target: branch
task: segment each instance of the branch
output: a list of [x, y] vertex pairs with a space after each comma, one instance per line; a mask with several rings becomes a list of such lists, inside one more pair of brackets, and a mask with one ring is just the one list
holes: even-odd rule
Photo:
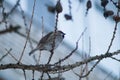
[[2, 30], [0, 31], [0, 35], [12, 32], [15, 32], [17, 31], [22, 27], [18, 26], [13, 27], [11, 24], [10, 27], [4, 30]]
[[93, 70], [96, 66], [101, 60], [98, 60], [93, 66], [85, 75], [81, 75], [81, 77], [79, 74], [80, 78], [82, 78], [87, 77]]
[[113, 1], [115, 0], [110, 0], [116, 8], [120, 9], [119, 5], [116, 4], [118, 3]]
[[69, 55], [66, 56], [62, 59], [55, 63], [56, 64], [60, 63], [64, 61], [70, 57], [78, 48], [78, 44], [81, 38], [84, 34], [87, 29], [88, 28], [85, 28], [81, 35], [79, 37], [76, 43], [76, 45], [75, 49], [72, 50]]
[[50, 52], [51, 53], [49, 58], [47, 64], [49, 64], [51, 60], [54, 53], [55, 46], [56, 42], [55, 44], [56, 37], [56, 33], [58, 29], [57, 25], [58, 27], [58, 21], [59, 13], [63, 12], [62, 11], [62, 6], [60, 2], [60, 0], [58, 0], [55, 8], [56, 10], [56, 14], [57, 12], [56, 17], [55, 27], [54, 34], [54, 38], [53, 36], [54, 42], [53, 40], [52, 48]]
[[11, 10], [7, 13], [5, 12], [5, 8], [3, 6], [3, 12], [2, 10], [3, 17], [2, 21], [0, 23], [5, 22], [6, 24], [7, 21], [6, 20], [15, 10], [18, 6], [20, 1], [21, 0], [17, 0], [16, 4], [15, 4]]
[[108, 49], [106, 53], [108, 53], [110, 50], [112, 46], [113, 42], [114, 41], [117, 29], [117, 26], [118, 22], [115, 22], [115, 26], [112, 37], [111, 41], [108, 47]]
[[10, 51], [6, 51], [8, 52], [0, 58], [0, 61], [2, 61], [9, 53], [12, 49], [8, 50]]
[[11, 49], [9, 50], [5, 49], [10, 56], [16, 61], [18, 61], [17, 58], [10, 53], [10, 50], [13, 50]]
[[120, 62], [120, 59], [114, 58], [116, 57], [111, 57], [112, 59], [117, 61]]
[[105, 58], [108, 58], [112, 56], [120, 54], [120, 50], [118, 50], [112, 53], [104, 54], [97, 56], [99, 55], [97, 55], [93, 57], [89, 57], [91, 58], [78, 62], [77, 62], [73, 64], [68, 65], [58, 66], [59, 65], [56, 66], [52, 64], [49, 64], [45, 65], [47, 64], [42, 65], [44, 64], [38, 65], [33, 65], [19, 64], [1, 64], [0, 66], [0, 70], [9, 69], [20, 69], [31, 70], [36, 71], [47, 72], [54, 73], [52, 74], [59, 72], [59, 71], [62, 72], [68, 71], [72, 69], [80, 66], [87, 63], [97, 60], [101, 60]]
[[27, 80], [26, 73], [24, 69], [23, 70], [25, 80]]
[[24, 47], [20, 57], [18, 63], [19, 64], [22, 58], [27, 45], [28, 39], [29, 41], [30, 33], [31, 29], [33, 20], [34, 13], [36, 2], [36, 0], [34, 0], [34, 3], [32, 12], [32, 16], [31, 16], [29, 28], [28, 33]]

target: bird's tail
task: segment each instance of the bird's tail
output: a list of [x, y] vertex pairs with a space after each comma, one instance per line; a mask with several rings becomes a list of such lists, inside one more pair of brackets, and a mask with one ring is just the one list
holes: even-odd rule
[[33, 49], [29, 54], [29, 56], [34, 53], [34, 52], [38, 50], [37, 48], [35, 49]]

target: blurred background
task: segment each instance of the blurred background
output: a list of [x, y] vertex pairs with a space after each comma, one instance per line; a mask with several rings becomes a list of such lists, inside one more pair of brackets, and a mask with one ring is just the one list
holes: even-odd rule
[[[91, 0], [92, 2], [92, 8], [87, 11], [86, 4], [88, 0], [61, 0], [61, 2], [63, 9], [62, 13], [59, 14], [58, 23], [58, 29], [62, 31], [66, 34], [65, 38], [58, 48], [55, 51], [56, 54], [53, 55], [51, 63], [53, 63], [64, 57], [70, 53], [75, 47], [76, 46], [76, 42], [86, 27], [87, 28], [79, 43], [79, 45], [78, 49], [69, 59], [64, 62], [64, 64], [71, 64], [76, 62], [77, 61], [81, 61], [84, 59], [89, 58], [89, 56], [93, 56], [103, 54], [107, 51], [109, 45], [113, 34], [114, 26], [115, 28], [115, 23], [112, 19], [112, 17], [108, 17], [107, 20], [103, 15], [103, 8], [100, 4], [101, 0]], [[1, 7], [1, 11], [0, 15], [3, 16], [2, 11], [4, 6], [4, 12], [9, 12], [16, 4], [19, 1], [20, 5], [11, 13], [6, 20], [7, 23], [1, 23], [0, 26], [0, 30], [2, 30], [6, 28], [5, 26], [14, 26], [16, 27], [21, 26], [20, 30], [14, 32], [3, 34], [0, 35], [0, 50], [1, 58], [6, 52], [6, 48], [8, 51], [11, 47], [12, 49], [11, 54], [13, 54], [18, 60], [20, 57], [20, 55], [23, 49], [26, 39], [27, 32], [26, 32], [30, 25], [30, 21], [32, 13], [33, 3], [34, 5], [34, 0], [7, 0], [3, 0], [3, 7]], [[38, 42], [41, 38], [41, 37], [49, 32], [54, 30], [56, 15], [53, 9], [57, 2], [57, 0], [36, 0], [36, 2], [34, 16], [31, 30], [30, 35], [31, 42], [28, 43], [26, 49], [25, 48], [25, 53], [21, 61], [22, 63], [27, 64], [36, 64], [34, 59], [33, 58], [34, 54], [33, 56], [29, 56], [28, 53], [34, 48], [35, 48]], [[91, 73], [88, 80], [119, 80], [120, 78], [120, 63], [110, 58], [109, 58], [102, 60]], [[16, 70], [10, 69], [8, 70], [1, 70], [0, 73], [1, 80], [24, 80], [23, 70]], [[79, 80], [79, 77], [74, 74], [74, 72], [80, 74], [80, 71], [81, 67], [73, 69], [73, 71], [69, 71], [61, 74], [61, 80]], [[118, 23], [118, 26], [114, 42], [109, 52], [113, 52], [120, 49], [120, 28]], [[40, 63], [43, 64], [47, 61], [50, 54], [49, 52], [45, 51], [43, 51], [41, 57]], [[18, 63], [10, 56], [8, 56], [1, 60], [1, 64], [14, 63]], [[115, 7], [111, 2], [107, 7], [108, 10], [113, 10], [115, 15], [117, 11]], [[28, 71], [26, 72], [27, 76], [27, 80], [30, 80], [32, 77], [32, 71]], [[38, 80], [40, 76], [40, 73], [36, 72], [35, 79], [36, 80]], [[95, 62], [92, 62], [88, 64], [88, 69], [90, 69], [94, 63]], [[56, 77], [59, 75], [55, 75], [51, 74], [52, 77]], [[35, 55], [36, 57], [40, 55], [36, 54], [40, 52], [36, 52]], [[114, 57], [120, 58], [120, 54]], [[44, 75], [44, 78], [47, 80], [47, 75]], [[44, 29], [41, 27], [44, 26]], [[117, 1], [119, 0], [115, 0], [113, 1]], [[43, 35], [42, 33], [43, 30]], [[85, 80], [87, 79], [82, 79]]]

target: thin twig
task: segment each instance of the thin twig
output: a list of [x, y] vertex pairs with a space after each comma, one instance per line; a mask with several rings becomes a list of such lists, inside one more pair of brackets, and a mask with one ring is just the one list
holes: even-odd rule
[[82, 72], [80, 74], [76, 73], [72, 68], [73, 73], [81, 79], [81, 77], [84, 73], [87, 65], [87, 63], [83, 69], [82, 68], [80, 72]]
[[41, 80], [43, 80], [44, 72], [42, 72], [40, 79]]
[[33, 20], [34, 13], [36, 2], [36, 0], [34, 0], [33, 10], [32, 11], [32, 15], [30, 20], [30, 24], [28, 33], [24, 47], [21, 55], [19, 59], [18, 64], [19, 64], [23, 56], [25, 49], [27, 45], [28, 39], [29, 41], [30, 33], [31, 29]]
[[52, 79], [49, 73], [47, 71], [47, 73], [49, 80], [53, 80]]
[[[64, 66], [64, 70], [60, 72], [63, 72], [73, 69], [74, 66], [74, 68], [83, 64], [84, 63], [85, 64], [91, 62], [91, 60], [94, 61], [94, 59], [98, 60], [95, 65], [93, 65], [93, 69], [91, 68], [90, 72], [92, 69], [93, 71], [94, 67], [95, 66], [103, 59], [108, 57], [109, 56], [110, 57], [114, 55], [110, 53], [106, 54], [105, 54], [98, 56], [99, 55], [95, 56], [93, 57], [95, 58], [91, 57], [90, 58], [80, 62], [76, 62], [75, 64], [71, 65], [69, 65], [65, 67]], [[119, 54], [120, 52], [120, 50], [118, 50], [115, 52], [113, 53], [116, 54], [116, 53]], [[68, 66], [69, 66], [69, 68], [68, 70]], [[67, 69], [65, 69], [66, 67]]]
[[14, 6], [10, 11], [10, 12], [7, 13], [3, 20], [3, 21], [6, 20], [6, 17], [7, 19], [9, 15], [12, 14], [19, 4], [20, 0], [18, 0]]
[[32, 80], [34, 80], [34, 75], [35, 71], [33, 69], [32, 71]]
[[2, 30], [0, 31], [0, 35], [2, 35], [8, 33], [19, 31], [18, 30], [22, 27], [18, 26], [13, 27], [11, 24], [10, 27], [4, 30]]
[[[82, 69], [80, 74], [77, 74], [72, 68], [73, 73], [77, 76], [78, 76], [80, 80], [81, 80], [82, 77], [80, 76], [84, 76], [83, 75], [85, 71], [88, 67], [88, 64], [86, 63], [85, 67]], [[88, 74], [87, 76], [84, 77], [88, 78]]]
[[91, 53], [91, 37], [89, 37], [89, 57]]
[[104, 80], [108, 80], [106, 79], [109, 78], [112, 73], [111, 71], [108, 75], [107, 73], [107, 75], [104, 79]]
[[41, 56], [41, 52], [40, 50], [39, 56], [37, 62], [38, 66], [40, 61]]
[[16, 61], [18, 61], [16, 57], [11, 54], [9, 50], [5, 49], [12, 58]]
[[7, 56], [12, 49], [8, 50], [6, 54], [1, 57], [0, 60], [1, 61]]
[[[62, 76], [62, 74], [59, 70], [58, 74], [59, 80]], [[57, 64], [60, 66], [61, 66], [61, 63]], [[59, 58], [59, 60], [60, 60], [60, 59]]]
[[31, 48], [33, 51], [33, 47], [31, 38], [29, 38], [30, 49]]
[[[88, 62], [86, 65], [86, 73], [88, 73]], [[89, 76], [86, 76], [86, 80], [89, 80]]]
[[72, 15], [72, 8], [71, 4], [72, 4], [71, 0], [68, 0], [69, 6], [68, 4], [69, 10], [69, 15], [71, 18], [71, 20], [73, 20]]
[[[42, 28], [41, 26], [42, 30], [42, 37], [43, 39], [44, 31], [44, 23], [43, 16], [41, 17], [42, 21]], [[37, 64], [39, 64], [41, 56], [41, 51], [40, 51], [38, 59]]]
[[[113, 33], [111, 41], [108, 47], [108, 49], [106, 53], [108, 53], [109, 52], [111, 48], [116, 35], [118, 23], [116, 20], [115, 25], [115, 27]], [[118, 17], [119, 15], [119, 10], [118, 8], [117, 15]], [[111, 58], [113, 59], [112, 55]], [[112, 1], [113, 0], [111, 0], [111, 1]]]
[[51, 53], [49, 58], [47, 64], [49, 64], [52, 58], [54, 52], [55, 51], [51, 50]]
[[41, 17], [42, 21], [42, 38], [44, 34], [44, 20], [43, 16]]
[[21, 11], [22, 19], [23, 17], [25, 27], [27, 28], [27, 24], [25, 15], [24, 11], [19, 3], [19, 7]]
[[66, 56], [62, 59], [55, 63], [56, 64], [60, 63], [64, 61], [70, 57], [78, 48], [78, 45], [79, 41], [84, 34], [87, 29], [88, 28], [85, 28], [81, 35], [79, 37], [76, 43], [76, 46], [74, 50], [72, 50], [70, 54]]
[[120, 59], [118, 59], [112, 56], [111, 58], [119, 62], [120, 62]]
[[[20, 4], [19, 3], [19, 7], [21, 11], [22, 19], [23, 17], [24, 24], [26, 28], [26, 32], [27, 34], [29, 30], [28, 27], [26, 20], [26, 18], [23, 10]], [[31, 41], [29, 37], [30, 48], [33, 49], [32, 41]]]
[[[109, 52], [111, 47], [112, 47], [113, 41], [114, 41], [117, 30], [118, 23], [119, 22], [115, 21], [115, 26], [112, 37], [111, 41], [108, 47], [108, 49], [106, 53], [108, 53]], [[119, 16], [119, 14], [120, 10], [118, 8], [117, 10], [117, 16]], [[113, 0], [111, 0], [111, 1], [112, 1]]]
[[[111, 38], [110, 45], [108, 47], [106, 54], [109, 54], [109, 52], [112, 46], [113, 42], [114, 41], [117, 29], [117, 26], [118, 22], [115, 22], [115, 27], [113, 33], [112, 40]], [[98, 59], [98, 60], [95, 65], [93, 65], [93, 66], [88, 72], [86, 75], [80, 77], [85, 77], [90, 74], [90, 73], [95, 67], [96, 65], [97, 67], [97, 64], [103, 59]], [[119, 11], [118, 9], [117, 15], [119, 15]], [[112, 57], [111, 55], [110, 57]]]
[[71, 2], [72, 1], [68, 0], [69, 6], [69, 15], [72, 16], [71, 9], [72, 9]]
[[93, 70], [96, 66], [101, 60], [98, 60], [88, 72], [84, 75], [80, 76], [82, 78], [87, 77]]
[[20, 0], [18, 0], [14, 6], [10, 11], [9, 14], [14, 13], [12, 12], [16, 9], [20, 2]]
[[[20, 36], [24, 38], [28, 37], [27, 36], [21, 32], [19, 31], [15, 31], [15, 33], [16, 33]], [[37, 45], [38, 42], [32, 38], [30, 38], [32, 42], [36, 43]]]
[[99, 55], [92, 57], [89, 58], [83, 61], [81, 61], [68, 65], [64, 65], [60, 66], [52, 64], [46, 64], [48, 65], [44, 64], [38, 65], [33, 65], [19, 64], [10, 64], [12, 63], [8, 64], [1, 64], [0, 66], [0, 70], [9, 69], [14, 69], [12, 68], [16, 69], [20, 69], [31, 70], [45, 72], [53, 73], [54, 74], [60, 72], [58, 71], [63, 72], [68, 71], [72, 69], [80, 66], [90, 62], [92, 61], [109, 58], [112, 56], [120, 54], [120, 50], [118, 50], [116, 51], [111, 53]]
[[[58, 19], [59, 13], [57, 13], [56, 16], [56, 20], [54, 33], [54, 39], [53, 37], [54, 40], [52, 46], [52, 50], [50, 51], [51, 53], [49, 58], [47, 64], [49, 64], [54, 53], [55, 44], [57, 43], [55, 43], [56, 35], [57, 27], [58, 23]], [[60, 1], [61, 0], [59, 0], [59, 1]]]
[[35, 55], [33, 55], [33, 58], [37, 65], [37, 61], [38, 61]]
[[23, 70], [25, 80], [27, 80], [26, 73], [24, 69]]
[[81, 76], [84, 74], [87, 67], [87, 63], [86, 62], [85, 66], [81, 71], [80, 77]]
[[109, 46], [108, 45], [108, 49], [106, 53], [108, 53], [112, 46], [113, 42], [114, 41], [117, 29], [117, 26], [118, 22], [115, 22], [115, 28], [114, 29], [112, 38]]
[[116, 8], [120, 9], [120, 8], [117, 4], [117, 3], [112, 0], [110, 0]]

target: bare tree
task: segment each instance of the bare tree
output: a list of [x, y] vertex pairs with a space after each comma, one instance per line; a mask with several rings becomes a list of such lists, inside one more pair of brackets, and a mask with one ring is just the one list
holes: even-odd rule
[[[28, 43], [32, 51], [33, 47], [33, 43], [39, 44], [37, 41], [30, 37], [31, 36], [31, 32], [33, 21], [34, 13], [36, 4], [36, 0], [34, 0], [34, 3], [33, 8], [31, 13], [32, 13], [30, 20], [30, 21], [27, 25], [26, 17], [24, 12], [20, 4], [20, 0], [17, 0], [16, 4], [13, 6], [11, 10], [7, 12], [5, 11], [6, 7], [4, 5], [5, 0], [1, 0], [0, 3], [1, 14], [2, 18], [0, 22], [0, 25], [5, 28], [0, 30], [0, 36], [8, 34], [13, 33], [17, 34], [23, 37], [25, 41], [24, 45], [19, 53], [19, 57], [15, 57], [17, 56], [15, 55], [11, 52], [15, 50], [10, 47], [9, 50], [6, 46], [6, 48], [1, 47], [2, 50], [1, 49], [0, 63], [1, 61], [0, 68], [1, 72], [3, 70], [11, 69], [13, 70], [18, 69], [23, 71], [24, 79], [27, 80], [28, 76], [26, 75], [28, 74], [27, 71], [32, 71], [32, 80], [35, 80], [35, 72], [39, 73], [40, 78], [39, 76], [38, 80], [64, 80], [66, 79], [62, 76], [64, 72], [70, 71], [78, 77], [79, 77], [79, 80], [85, 79], [88, 80], [92, 80], [88, 78], [90, 77], [89, 76], [93, 71], [96, 67], [103, 59], [110, 58], [116, 61], [120, 62], [120, 60], [113, 56], [117, 55], [117, 57], [120, 53], [120, 49], [113, 52], [110, 52], [111, 47], [114, 45], [113, 43], [116, 36], [117, 29], [118, 27], [118, 23], [120, 22], [120, 18], [119, 14], [120, 10], [120, 0], [119, 0], [115, 2], [112, 0], [101, 0], [100, 5], [102, 6], [98, 6], [102, 9], [103, 13], [103, 17], [107, 19], [109, 17], [111, 17], [115, 24], [113, 32], [108, 48], [105, 53], [103, 53], [100, 55], [92, 56], [92, 57], [90, 56], [91, 50], [91, 45], [92, 45], [91, 41], [91, 37], [89, 37], [89, 54], [85, 54], [82, 56], [81, 56], [83, 59], [74, 63], [69, 63], [65, 64], [63, 63], [70, 59], [69, 58], [73, 56], [75, 52], [77, 52], [79, 45], [80, 40], [82, 39], [87, 30], [87, 28], [84, 29], [82, 33], [78, 35], [78, 39], [74, 42], [76, 43], [75, 48], [68, 53], [69, 54], [64, 56], [64, 57], [53, 63], [51, 63], [51, 59], [52, 59], [55, 53], [55, 49], [56, 41], [55, 41], [57, 37], [56, 32], [58, 31], [58, 27], [59, 15], [63, 10], [64, 9], [62, 5], [60, 0], [57, 1], [55, 6], [52, 6], [46, 5], [49, 12], [56, 15], [55, 20], [55, 24], [54, 31], [55, 33], [53, 39], [54, 39], [52, 43], [51, 42], [52, 48], [50, 51], [50, 55], [48, 58], [48, 59], [47, 63], [43, 64], [40, 63], [41, 58], [42, 58], [41, 54], [41, 50], [39, 56], [33, 55], [33, 58], [32, 58], [35, 62], [35, 64], [29, 64], [29, 65], [22, 62], [22, 58], [28, 58], [23, 56], [26, 54], [28, 55], [25, 51], [28, 45], [27, 45]], [[19, 8], [22, 16], [22, 19], [26, 28], [25, 30], [27, 34], [21, 33], [20, 30], [22, 30], [23, 27], [20, 25], [13, 25], [13, 24], [9, 22], [10, 18], [10, 17], [17, 9], [18, 8]], [[71, 13], [72, 7], [72, 1], [70, 0], [68, 0], [69, 13], [64, 15], [65, 19], [68, 20], [74, 21], [72, 17], [73, 16], [75, 15]], [[85, 0], [86, 8], [86, 17], [89, 13], [89, 11], [92, 7], [92, 5], [94, 5], [92, 0]], [[106, 6], [110, 4], [112, 4], [116, 9], [117, 10], [116, 13], [112, 10], [107, 10]], [[41, 28], [42, 34], [42, 38], [44, 38], [43, 33], [44, 35], [44, 17], [42, 17], [42, 30]], [[3, 64], [2, 61], [3, 61], [7, 58], [11, 59], [9, 60], [11, 61], [6, 64]], [[105, 80], [109, 77], [112, 72], [111, 72], [103, 79]], [[75, 68], [79, 68], [79, 72], [75, 72], [74, 70]], [[83, 1], [84, 3], [84, 0], [78, 0], [78, 1], [81, 5]], [[44, 75], [45, 73], [48, 77], [48, 79], [44, 79]], [[89, 64], [94, 61], [94, 63], [90, 68]], [[57, 73], [57, 77], [53, 77], [52, 75], [56, 75]], [[12, 60], [15, 60], [15, 63], [12, 63]], [[2, 51], [5, 51], [7, 53], [2, 53]], [[13, 42], [16, 43], [18, 42]]]

